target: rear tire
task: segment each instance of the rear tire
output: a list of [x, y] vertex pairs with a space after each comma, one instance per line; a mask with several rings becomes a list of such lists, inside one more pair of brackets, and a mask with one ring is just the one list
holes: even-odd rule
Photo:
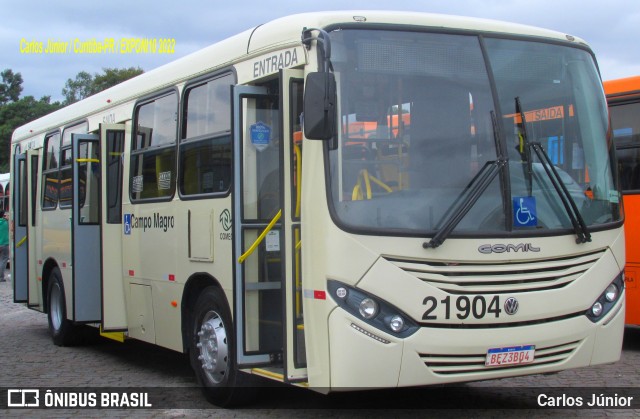
[[197, 299], [191, 320], [190, 360], [198, 381], [206, 398], [210, 403], [223, 407], [229, 407], [247, 403], [252, 400], [256, 390], [249, 385], [249, 376], [237, 370], [235, 355], [235, 345], [230, 310], [220, 290], [212, 285], [203, 290]]
[[49, 277], [47, 297], [48, 299], [48, 319], [49, 331], [52, 337], [54, 344], [58, 346], [70, 346], [78, 343], [78, 332], [77, 328], [71, 321], [67, 319], [66, 306], [66, 301], [64, 287], [61, 274], [57, 267], [52, 270]]

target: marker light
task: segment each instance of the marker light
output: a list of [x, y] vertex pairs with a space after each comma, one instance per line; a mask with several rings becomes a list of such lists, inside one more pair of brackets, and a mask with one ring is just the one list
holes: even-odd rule
[[359, 307], [359, 311], [362, 317], [366, 319], [371, 319], [377, 314], [378, 310], [378, 305], [373, 299], [369, 298], [364, 298], [360, 303]]
[[347, 296], [347, 292], [346, 288], [342, 287], [339, 287], [336, 291], [336, 296], [339, 298], [343, 299]]

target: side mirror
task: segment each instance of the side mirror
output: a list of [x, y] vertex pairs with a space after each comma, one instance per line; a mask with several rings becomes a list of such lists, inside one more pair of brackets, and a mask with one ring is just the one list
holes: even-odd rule
[[307, 75], [304, 93], [304, 107], [303, 124], [305, 137], [309, 139], [326, 140], [333, 138], [335, 134], [336, 118], [336, 104], [337, 98], [335, 77], [333, 73], [323, 72], [315, 72]]

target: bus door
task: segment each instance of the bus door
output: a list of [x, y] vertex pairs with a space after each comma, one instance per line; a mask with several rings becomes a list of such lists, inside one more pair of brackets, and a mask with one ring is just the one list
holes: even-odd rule
[[14, 156], [14, 179], [12, 180], [13, 192], [13, 211], [12, 216], [14, 236], [13, 243], [13, 259], [11, 262], [14, 297], [14, 302], [28, 302], [28, 247], [26, 244], [27, 240], [28, 210], [27, 200], [28, 194], [27, 190], [28, 178], [27, 158], [26, 153], [16, 153]]
[[129, 135], [124, 124], [100, 124], [100, 131], [100, 161], [104, 163], [100, 165], [101, 193], [101, 227], [103, 248], [101, 253], [102, 263], [102, 289], [103, 301], [109, 301], [102, 306], [102, 330], [123, 331], [127, 329], [127, 322], [123, 280], [122, 255], [122, 240], [123, 230], [122, 221], [123, 155], [125, 138]]
[[[282, 218], [283, 209], [281, 160], [282, 147], [278, 96], [270, 93], [275, 87], [272, 83], [269, 88], [265, 86], [235, 86], [233, 92], [234, 169], [233, 233], [235, 271], [234, 288], [234, 310], [237, 358], [238, 367], [262, 365], [281, 366], [283, 351], [283, 275], [284, 242]], [[276, 90], [278, 85], [274, 79]]]
[[284, 284], [285, 290], [285, 312], [286, 324], [285, 333], [286, 339], [285, 343], [286, 375], [288, 382], [305, 381], [307, 377], [303, 309], [302, 305], [301, 232], [301, 185], [302, 163], [302, 128], [301, 124], [304, 80], [303, 70], [283, 69], [280, 76], [280, 105], [282, 119], [283, 157], [283, 178], [284, 212], [282, 221], [285, 247], [287, 249], [283, 267], [286, 279]]
[[28, 263], [28, 306], [43, 309], [43, 291], [38, 280], [39, 273], [38, 266], [38, 252], [41, 247], [39, 233], [37, 227], [38, 222], [37, 218], [38, 188], [38, 181], [40, 177], [38, 173], [41, 151], [43, 149], [31, 149], [27, 151], [27, 199], [23, 201], [27, 206], [27, 237], [29, 238], [25, 244], [28, 253], [27, 257]]
[[73, 320], [77, 322], [97, 322], [101, 320], [102, 291], [101, 282], [101, 255], [100, 194], [100, 166], [99, 139], [97, 135], [73, 134], [72, 139], [73, 177], [72, 218], [72, 254]]

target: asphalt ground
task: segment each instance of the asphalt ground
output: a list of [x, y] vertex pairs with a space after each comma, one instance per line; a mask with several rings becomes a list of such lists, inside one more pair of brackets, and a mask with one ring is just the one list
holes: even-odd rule
[[[194, 375], [185, 356], [176, 352], [133, 340], [120, 343], [99, 337], [89, 329], [83, 346], [59, 347], [53, 344], [48, 333], [46, 315], [13, 303], [12, 284], [9, 277], [7, 282], [0, 282], [0, 417], [93, 417], [97, 418], [142, 417], [207, 417], [224, 418], [267, 417], [351, 417], [386, 418], [391, 416], [460, 418], [465, 417], [495, 418], [500, 417], [640, 417], [640, 328], [630, 327], [626, 329], [621, 360], [615, 364], [571, 370], [549, 375], [536, 375], [452, 386], [336, 393], [327, 396], [308, 390], [261, 380], [256, 401], [245, 408], [223, 409], [208, 403], [197, 387]], [[17, 389], [37, 389], [42, 402], [48, 389], [61, 397], [66, 393], [95, 394], [98, 406], [104, 393], [127, 392], [131, 403], [133, 393], [147, 393], [153, 407], [140, 409], [84, 408], [8, 408], [9, 392]], [[630, 408], [602, 408], [585, 406], [593, 397], [601, 394], [620, 400], [634, 397]], [[582, 408], [550, 408], [549, 401], [552, 396], [574, 401], [581, 396], [584, 401]]]

